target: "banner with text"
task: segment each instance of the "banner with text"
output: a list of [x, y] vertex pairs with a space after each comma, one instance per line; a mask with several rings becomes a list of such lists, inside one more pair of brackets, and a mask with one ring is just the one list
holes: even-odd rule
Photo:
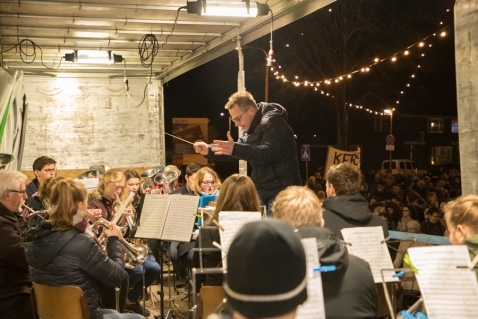
[[361, 150], [359, 147], [357, 151], [344, 151], [328, 146], [326, 162], [324, 174], [331, 166], [346, 162], [349, 163], [359, 170], [360, 168], [360, 164]]

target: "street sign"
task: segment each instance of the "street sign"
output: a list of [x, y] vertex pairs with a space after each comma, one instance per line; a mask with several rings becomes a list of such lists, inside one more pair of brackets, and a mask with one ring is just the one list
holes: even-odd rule
[[389, 151], [394, 151], [395, 149], [394, 145], [386, 145], [386, 150]]
[[301, 160], [304, 161], [310, 161], [310, 149], [301, 149]]
[[386, 138], [386, 144], [389, 145], [393, 145], [395, 141], [395, 140], [394, 136], [390, 134], [390, 136], [389, 134]]

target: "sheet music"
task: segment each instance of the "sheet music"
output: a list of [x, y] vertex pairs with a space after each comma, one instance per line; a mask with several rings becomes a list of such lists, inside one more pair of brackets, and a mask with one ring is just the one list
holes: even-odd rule
[[[381, 269], [394, 269], [393, 264], [386, 243], [382, 243], [384, 240], [383, 230], [381, 226], [376, 227], [361, 227], [345, 228], [341, 230], [345, 242], [353, 244], [346, 246], [349, 253], [363, 259], [369, 263], [375, 283], [382, 283]], [[384, 277], [386, 282], [393, 281], [398, 281], [398, 278], [393, 278], [395, 271], [384, 271]]]
[[222, 251], [221, 252], [223, 260], [222, 264], [224, 269], [227, 269], [227, 261], [225, 257], [230, 245], [233, 238], [237, 232], [245, 223], [262, 219], [261, 218], [261, 212], [238, 212], [224, 211], [219, 213], [219, 223], [224, 229], [224, 231], [220, 230], [220, 235]]
[[317, 239], [315, 238], [306, 238], [300, 239], [304, 248], [306, 256], [307, 278], [307, 290], [308, 296], [307, 301], [298, 307], [298, 311], [295, 319], [326, 319], [323, 295], [323, 290], [320, 272], [314, 272], [313, 269], [320, 266], [317, 244]]
[[99, 183], [99, 178], [91, 178], [87, 179], [82, 179], [76, 180], [81, 183], [88, 189], [96, 189]]
[[181, 195], [170, 195], [171, 199], [168, 212], [161, 239], [169, 241], [190, 242], [194, 225], [195, 218], [194, 214], [198, 213], [197, 212], [200, 196], [191, 196]]
[[408, 252], [413, 264], [418, 270], [417, 278], [427, 311], [427, 317], [435, 319], [442, 319], [453, 318], [468, 319], [476, 318], [478, 313], [478, 285], [475, 271], [464, 268], [457, 268], [457, 266], [468, 266], [470, 259], [467, 247], [463, 245], [458, 246], [440, 246], [418, 247], [409, 248]]
[[[146, 194], [145, 196], [143, 205], [141, 213], [140, 223], [135, 234], [135, 238], [152, 238], [161, 239], [162, 232], [171, 196], [167, 195], [150, 194]], [[193, 197], [192, 195], [187, 197]]]

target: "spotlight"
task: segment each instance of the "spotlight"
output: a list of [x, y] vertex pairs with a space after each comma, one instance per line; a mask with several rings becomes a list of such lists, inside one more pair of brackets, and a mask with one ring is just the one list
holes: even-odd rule
[[187, 1], [187, 12], [190, 14], [197, 14], [203, 16], [221, 16], [244, 17], [254, 17], [267, 15], [269, 11], [269, 6], [266, 4], [262, 4], [255, 2], [250, 2], [250, 0], [247, 0], [243, 2], [210, 2], [206, 0], [200, 0], [196, 1]]

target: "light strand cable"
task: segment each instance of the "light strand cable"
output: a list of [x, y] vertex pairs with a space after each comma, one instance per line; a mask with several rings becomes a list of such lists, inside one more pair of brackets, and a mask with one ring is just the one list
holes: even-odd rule
[[[23, 63], [28, 64], [29, 64], [33, 63], [36, 59], [36, 48], [38, 47], [40, 50], [40, 59], [41, 63], [45, 68], [50, 69], [55, 69], [59, 68], [64, 57], [61, 58], [57, 67], [54, 66], [50, 67], [45, 65], [43, 61], [43, 52], [41, 47], [34, 42], [29, 39], [22, 39], [20, 42], [8, 49], [0, 52], [0, 53], [4, 53], [9, 51], [18, 47], [19, 49], [20, 57]], [[33, 51], [32, 53], [28, 53], [28, 49], [29, 45], [28, 44], [32, 45]], [[31, 58], [31, 61], [26, 60]]]

